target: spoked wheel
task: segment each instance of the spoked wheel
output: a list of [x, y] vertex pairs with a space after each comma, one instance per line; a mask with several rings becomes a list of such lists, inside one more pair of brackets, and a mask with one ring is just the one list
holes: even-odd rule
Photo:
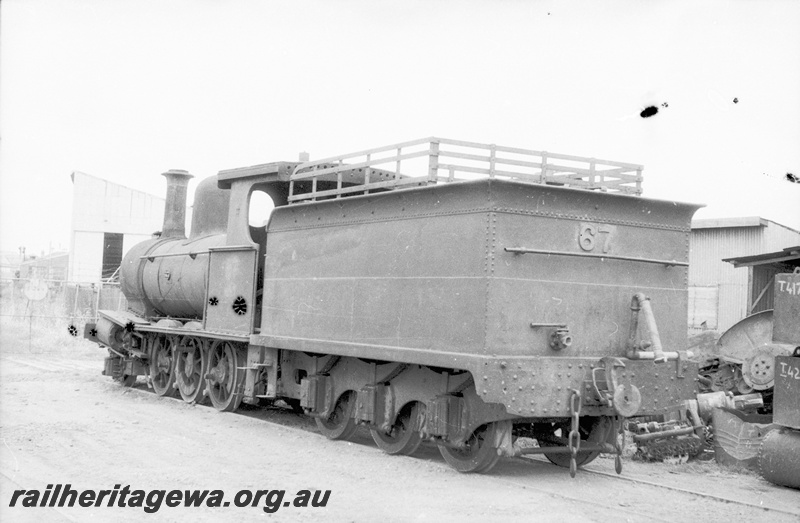
[[150, 376], [152, 385], [157, 395], [162, 396], [170, 396], [174, 394], [175, 373], [174, 370], [174, 348], [175, 342], [173, 338], [166, 336], [158, 336], [153, 339], [150, 354]]
[[325, 419], [318, 417], [315, 418], [316, 425], [322, 434], [328, 438], [333, 440], [346, 439], [353, 435], [357, 428], [353, 415], [356, 402], [356, 393], [353, 391], [347, 391], [341, 395], [337, 401], [335, 406], [329, 416]]
[[[535, 428], [537, 441], [540, 446], [567, 446], [571, 422], [567, 421], [550, 424], [537, 424]], [[603, 443], [610, 429], [610, 418], [582, 417], [579, 423], [580, 443], [595, 444]], [[545, 457], [554, 464], [566, 468], [570, 468], [570, 453], [544, 453]], [[581, 451], [576, 454], [576, 466], [580, 467], [593, 461], [600, 453], [599, 451]]]
[[202, 339], [191, 337], [184, 337], [175, 352], [175, 377], [178, 390], [183, 400], [189, 403], [202, 402], [206, 383], [205, 379], [206, 347]]
[[460, 449], [439, 445], [440, 453], [448, 464], [459, 472], [466, 473], [472, 472], [477, 473], [487, 472], [492, 469], [499, 459], [499, 454], [493, 445], [497, 431], [495, 423], [488, 423], [477, 428], [466, 442], [465, 447]]
[[394, 423], [388, 433], [380, 429], [370, 428], [371, 435], [377, 446], [386, 453], [393, 455], [411, 455], [417, 450], [421, 443], [422, 439], [419, 431], [416, 426], [421, 407], [419, 403], [413, 402], [404, 406], [397, 415]]
[[214, 407], [220, 411], [235, 411], [241, 402], [245, 373], [240, 367], [244, 367], [245, 362], [244, 353], [230, 342], [221, 340], [214, 342], [209, 352], [208, 365], [208, 372], [206, 376], [208, 395]]

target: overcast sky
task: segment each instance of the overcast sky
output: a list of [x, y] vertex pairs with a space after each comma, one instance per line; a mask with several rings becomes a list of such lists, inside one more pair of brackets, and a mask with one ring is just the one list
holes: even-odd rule
[[[308, 151], [314, 159], [433, 135], [644, 164], [644, 196], [707, 204], [697, 217], [758, 215], [800, 230], [800, 185], [786, 181], [787, 172], [800, 176], [800, 1], [640, 2], [404, 1], [38, 0], [2, 0], [0, 14], [0, 250], [14, 250], [25, 245], [29, 254], [69, 245], [72, 171], [77, 170], [162, 197], [165, 189], [162, 171], [186, 168], [200, 180], [223, 169], [296, 158], [299, 151]], [[640, 111], [651, 104], [660, 109], [657, 115], [642, 119]]]

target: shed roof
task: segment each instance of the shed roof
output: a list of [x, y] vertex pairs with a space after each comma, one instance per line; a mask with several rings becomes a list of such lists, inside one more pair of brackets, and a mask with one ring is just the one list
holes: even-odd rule
[[800, 233], [800, 231], [769, 219], [766, 219], [759, 216], [749, 216], [747, 217], [713, 218], [709, 219], [693, 219], [691, 223], [691, 230], [708, 229], [738, 228], [759, 227], [765, 227], [776, 226], [795, 233]]
[[732, 263], [736, 268], [749, 266], [762, 265], [795, 260], [800, 261], [800, 246], [794, 246], [775, 252], [756, 255], [723, 259], [722, 261]]
[[760, 227], [767, 226], [769, 221], [758, 216], [750, 216], [748, 217], [718, 218], [710, 219], [698, 219], [692, 220], [691, 229], [697, 229], [722, 228], [749, 227]]

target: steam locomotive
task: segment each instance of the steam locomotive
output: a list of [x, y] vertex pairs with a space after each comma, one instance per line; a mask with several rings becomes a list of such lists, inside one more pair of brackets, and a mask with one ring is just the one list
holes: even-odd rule
[[[677, 408], [696, 393], [697, 365], [686, 358], [688, 235], [691, 217], [699, 206], [641, 198], [642, 169], [639, 165], [440, 138], [428, 138], [315, 161], [279, 162], [221, 171], [196, 187], [189, 237], [184, 232], [188, 172], [167, 171], [167, 199], [162, 236], [133, 246], [121, 264], [121, 285], [128, 302], [128, 311], [99, 311], [98, 322], [87, 326], [85, 336], [109, 350], [103, 373], [128, 386], [143, 375], [157, 395], [179, 394], [187, 403], [208, 401], [220, 411], [233, 411], [241, 404], [284, 403], [313, 417], [323, 436], [344, 440], [365, 424], [377, 446], [388, 454], [411, 455], [425, 439], [435, 441], [447, 463], [460, 472], [488, 472], [502, 456], [540, 453], [572, 473], [602, 453], [615, 454], [618, 473], [621, 469], [618, 433], [625, 417], [660, 414]], [[255, 192], [265, 192], [276, 205], [265, 225], [247, 221]]]

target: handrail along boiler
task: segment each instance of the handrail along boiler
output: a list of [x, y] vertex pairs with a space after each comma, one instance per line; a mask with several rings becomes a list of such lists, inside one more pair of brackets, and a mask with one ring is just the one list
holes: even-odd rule
[[[88, 326], [86, 335], [109, 350], [104, 372], [127, 385], [143, 374], [158, 395], [180, 394], [188, 403], [209, 400], [218, 410], [235, 410], [242, 401], [253, 404], [282, 400], [314, 417], [321, 433], [332, 439], [348, 438], [360, 423], [368, 427], [377, 445], [389, 454], [412, 454], [424, 439], [436, 441], [446, 462], [461, 472], [487, 472], [501, 456], [542, 453], [553, 462], [574, 471], [603, 452], [614, 453], [621, 469], [618, 435], [624, 417], [662, 414], [695, 395], [697, 368], [679, 349], [686, 347], [688, 238], [690, 221], [698, 206], [641, 198], [641, 166], [509, 147], [431, 138], [310, 162], [279, 162], [223, 171], [200, 183], [196, 191], [190, 236], [183, 236], [187, 172], [170, 170], [164, 232], [161, 237], [134, 246], [122, 262], [121, 282], [130, 307], [126, 312], [101, 311], [98, 324]], [[250, 227], [247, 216], [254, 191], [266, 192], [276, 205], [265, 227]]]

